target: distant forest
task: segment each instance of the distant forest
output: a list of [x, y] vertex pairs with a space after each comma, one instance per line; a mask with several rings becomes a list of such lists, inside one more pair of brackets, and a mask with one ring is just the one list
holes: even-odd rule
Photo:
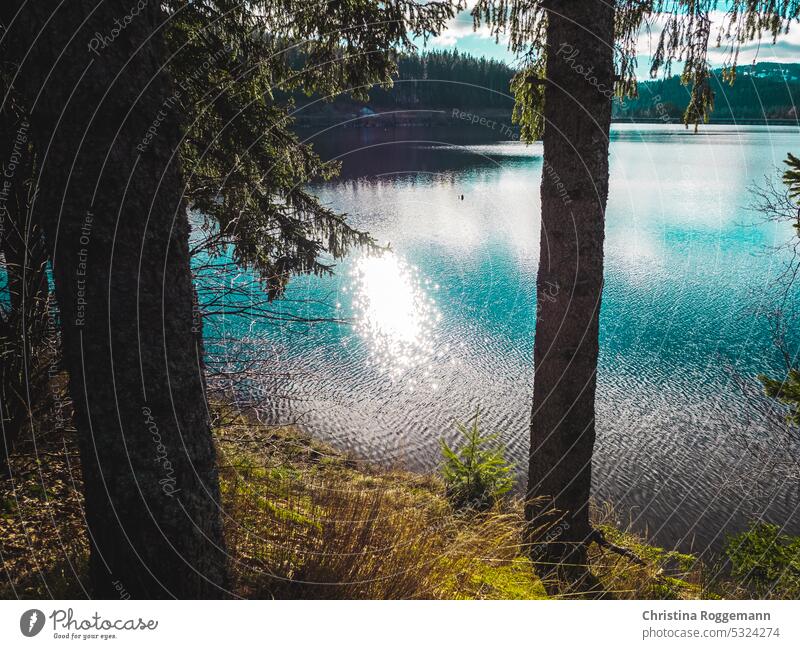
[[393, 88], [388, 90], [376, 88], [371, 91], [370, 98], [375, 105], [385, 109], [422, 107], [439, 108], [459, 108], [466, 110], [477, 108], [498, 108], [512, 111], [513, 97], [510, 92], [509, 85], [515, 71], [504, 63], [493, 59], [479, 58], [454, 51], [435, 51], [421, 55], [415, 54], [405, 55], [398, 59], [398, 77]]
[[367, 105], [342, 94], [332, 102], [321, 101], [319, 96], [309, 97], [295, 95], [294, 99], [299, 110], [296, 116], [301, 124], [306, 120], [317, 121], [337, 121], [373, 112], [382, 113], [400, 110], [477, 110], [507, 113], [509, 122], [514, 100], [508, 87], [515, 71], [504, 63], [493, 59], [479, 58], [451, 50], [399, 55], [397, 62], [398, 71], [392, 88], [387, 89], [376, 86], [370, 90]]
[[[343, 96], [330, 103], [317, 97], [296, 96], [298, 122], [337, 120], [400, 110], [449, 110], [502, 112], [510, 115], [513, 105], [508, 85], [516, 70], [502, 62], [452, 50], [405, 54], [399, 57], [395, 85], [390, 89], [376, 87], [370, 90], [367, 105]], [[800, 64], [760, 63], [754, 66], [739, 67], [736, 83], [732, 86], [722, 80], [720, 70], [714, 70], [712, 85], [715, 95], [715, 108], [710, 121], [797, 120], [797, 104], [800, 99]], [[613, 116], [618, 120], [670, 121], [679, 122], [689, 101], [690, 87], [681, 84], [679, 75], [664, 79], [639, 82], [639, 97], [615, 102]]]
[[[735, 83], [731, 85], [722, 79], [721, 70], [714, 71], [711, 81], [715, 99], [711, 121], [797, 120], [797, 105], [800, 100], [800, 64], [760, 63], [754, 66], [743, 66], [738, 69]], [[689, 101], [690, 87], [681, 84], [680, 77], [676, 75], [663, 80], [648, 81], [638, 84], [639, 97], [614, 104], [614, 117], [618, 119], [653, 119], [667, 121], [664, 114], [674, 121], [679, 121]]]

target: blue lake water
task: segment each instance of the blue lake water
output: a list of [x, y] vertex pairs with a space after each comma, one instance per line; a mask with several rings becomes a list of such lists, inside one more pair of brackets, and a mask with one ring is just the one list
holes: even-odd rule
[[[337, 265], [335, 277], [293, 279], [281, 308], [306, 315], [338, 317], [348, 322], [307, 325], [227, 321], [214, 326], [268, 345], [277, 369], [269, 384], [271, 420], [301, 422], [309, 432], [368, 460], [433, 471], [439, 462], [439, 437], [453, 438], [453, 420], [465, 420], [480, 407], [486, 429], [501, 431], [510, 459], [525, 467], [533, 376], [532, 359], [539, 229], [541, 146], [492, 140], [495, 134], [478, 127], [467, 130], [417, 130], [343, 129], [308, 135], [325, 157], [343, 161], [342, 177], [312, 189], [330, 207], [349, 214], [351, 222], [391, 248], [379, 257], [356, 252]], [[787, 151], [800, 152], [800, 130], [793, 128], [706, 126], [698, 134], [670, 125], [615, 125], [611, 145], [611, 184], [607, 215], [606, 280], [601, 319], [594, 490], [599, 500], [613, 502], [623, 518], [668, 545], [699, 549], [719, 546], [726, 532], [738, 530], [754, 515], [763, 515], [795, 532], [800, 530], [798, 482], [782, 467], [787, 458], [800, 459], [796, 435], [783, 429], [759, 399], [745, 397], [741, 386], [760, 372], [779, 371], [781, 364], [765, 319], [755, 312], [770, 306], [786, 255], [766, 250], [792, 236], [790, 225], [755, 225], [748, 186], [776, 172]]]

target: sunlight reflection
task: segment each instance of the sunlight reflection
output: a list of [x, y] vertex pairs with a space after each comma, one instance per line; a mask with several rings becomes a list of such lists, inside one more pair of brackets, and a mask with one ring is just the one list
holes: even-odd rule
[[357, 327], [362, 336], [368, 340], [371, 353], [378, 365], [394, 376], [400, 376], [409, 369], [421, 366], [429, 362], [433, 354], [432, 334], [435, 325], [441, 317], [433, 300], [422, 287], [416, 269], [392, 252], [387, 252], [381, 255], [364, 257], [358, 261], [353, 272], [355, 283], [353, 304], [357, 315]]

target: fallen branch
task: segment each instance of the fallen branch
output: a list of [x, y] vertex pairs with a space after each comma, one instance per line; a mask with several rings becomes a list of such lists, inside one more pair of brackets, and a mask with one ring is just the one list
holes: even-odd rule
[[637, 565], [646, 566], [645, 562], [637, 555], [629, 549], [615, 544], [608, 540], [599, 529], [593, 529], [588, 542], [594, 542], [602, 548], [607, 549], [629, 559], [629, 560]]

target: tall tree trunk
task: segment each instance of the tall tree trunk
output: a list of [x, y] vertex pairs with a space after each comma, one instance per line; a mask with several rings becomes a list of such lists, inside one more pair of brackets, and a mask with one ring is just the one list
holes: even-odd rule
[[47, 238], [63, 325], [64, 363], [69, 372], [79, 438], [91, 545], [90, 572], [95, 597], [116, 597], [120, 588], [140, 598], [221, 596], [227, 583], [226, 555], [222, 536], [217, 469], [205, 400], [200, 329], [193, 318], [187, 218], [177, 153], [181, 134], [172, 87], [163, 67], [164, 49], [158, 27], [164, 18], [157, 1], [73, 0], [51, 14], [53, 5], [15, 0], [0, 10], [10, 33], [5, 37], [6, 58], [15, 56], [22, 65], [13, 83], [26, 100], [41, 161], [35, 212]]
[[531, 434], [528, 497], [538, 499], [528, 505], [526, 513], [535, 547], [545, 562], [564, 565], [586, 564], [585, 546], [592, 536], [589, 514], [592, 456], [595, 437], [595, 399], [599, 319], [603, 281], [604, 220], [608, 189], [608, 151], [614, 71], [614, 4], [603, 0], [555, 0], [548, 3], [545, 103], [544, 158], [541, 186], [542, 207], [540, 257], [537, 281], [537, 312], [534, 355], [535, 368]]

